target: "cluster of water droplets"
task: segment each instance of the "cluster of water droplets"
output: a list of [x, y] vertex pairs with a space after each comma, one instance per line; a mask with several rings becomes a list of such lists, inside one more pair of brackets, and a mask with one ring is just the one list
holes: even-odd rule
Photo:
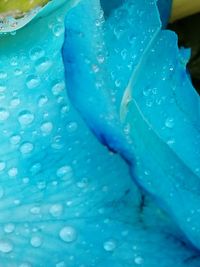
[[[27, 38], [35, 36], [37, 42], [28, 45], [28, 51], [23, 48], [23, 44], [16, 43], [20, 52], [16, 54], [0, 55], [0, 102], [0, 234], [0, 265], [7, 267], [35, 267], [46, 266], [53, 267], [120, 266], [120, 262], [125, 266], [149, 266], [149, 255], [160, 255], [160, 244], [157, 240], [161, 242], [163, 255], [167, 258], [163, 266], [172, 266], [170, 262], [177, 263], [178, 267], [183, 267], [181, 261], [185, 256], [185, 250], [179, 251], [179, 247], [159, 232], [148, 235], [146, 225], [141, 227], [141, 219], [138, 214], [138, 206], [141, 196], [128, 178], [129, 174], [127, 167], [121, 160], [99, 144], [78, 114], [74, 110], [67, 98], [63, 64], [60, 52], [64, 36], [64, 16], [66, 9], [39, 21], [37, 27], [48, 33], [44, 38], [31, 31], [31, 25], [11, 38], [26, 34]], [[124, 83], [119, 74], [121, 68], [127, 64], [121, 62], [111, 74], [117, 89]], [[110, 27], [116, 39], [124, 38], [125, 25], [110, 24], [116, 28]], [[99, 52], [96, 65], [91, 64], [93, 72], [97, 73], [108, 56]], [[122, 47], [116, 49], [113, 57], [118, 54], [123, 62], [127, 62], [130, 54]], [[126, 35], [127, 39], [132, 45], [137, 41], [135, 35]], [[173, 127], [173, 122], [166, 118], [166, 124], [168, 128]], [[137, 55], [133, 55], [127, 69], [127, 74], [131, 69], [132, 61]], [[113, 20], [118, 22], [123, 14], [117, 13]], [[143, 18], [144, 14], [138, 11], [138, 16]], [[126, 13], [131, 6], [126, 6]], [[112, 98], [116, 98], [115, 91]], [[97, 25], [102, 22], [96, 21]]]
[[[28, 51], [23, 48], [23, 44], [17, 43], [19, 53], [1, 55], [0, 72], [0, 135], [1, 139], [0, 166], [0, 211], [1, 215], [0, 238], [0, 260], [4, 267], [11, 266], [16, 267], [34, 267], [41, 266], [41, 262], [51, 267], [78, 266], [83, 267], [89, 254], [95, 246], [106, 253], [114, 251], [116, 246], [110, 238], [101, 234], [99, 239], [89, 241], [85, 238], [89, 232], [104, 232], [104, 224], [109, 224], [109, 219], [96, 225], [92, 221], [93, 216], [102, 216], [104, 212], [102, 198], [109, 196], [109, 189], [112, 183], [111, 173], [118, 177], [118, 171], [113, 170], [112, 166], [117, 159], [100, 146], [71, 106], [67, 98], [63, 64], [61, 56], [61, 48], [64, 32], [64, 10], [61, 15], [50, 16], [42, 27], [47, 28], [49, 40], [42, 40], [30, 45]], [[17, 38], [21, 34], [27, 34], [27, 39], [30, 29], [26, 28], [11, 38]], [[99, 250], [95, 251], [96, 258], [88, 260], [93, 264], [99, 259]], [[74, 255], [77, 249], [81, 251], [85, 251], [80, 259]], [[128, 175], [127, 167], [122, 163], [122, 173]], [[103, 63], [105, 57], [99, 53], [98, 62]], [[85, 217], [88, 217], [88, 229], [85, 229]], [[27, 255], [21, 255], [21, 248], [27, 250]], [[55, 255], [53, 259], [49, 259], [49, 251]], [[49, 46], [49, 42], [55, 44], [55, 46]], [[91, 195], [95, 195], [98, 197], [93, 199]], [[96, 151], [100, 151], [96, 158]], [[6, 39], [10, 36], [2, 36]], [[98, 71], [94, 65], [94, 71]], [[81, 126], [82, 132], [78, 132]]]

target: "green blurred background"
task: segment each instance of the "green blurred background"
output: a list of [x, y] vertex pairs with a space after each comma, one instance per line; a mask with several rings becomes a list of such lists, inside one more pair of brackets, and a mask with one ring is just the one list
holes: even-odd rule
[[9, 13], [11, 12], [16, 13], [16, 11], [19, 11], [20, 13], [24, 13], [38, 6], [43, 6], [50, 0], [0, 0], [0, 13]]

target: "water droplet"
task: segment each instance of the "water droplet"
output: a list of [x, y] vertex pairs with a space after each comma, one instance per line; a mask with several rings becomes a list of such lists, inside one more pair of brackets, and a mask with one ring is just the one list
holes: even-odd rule
[[67, 114], [65, 113], [69, 112], [70, 108], [69, 110], [69, 106], [65, 105], [61, 107], [61, 113], [63, 114]]
[[27, 154], [31, 153], [34, 147], [32, 143], [28, 142], [23, 143], [20, 147], [20, 152], [23, 154]]
[[45, 72], [52, 66], [52, 62], [47, 58], [45, 57], [43, 57], [39, 59], [36, 64], [36, 70], [39, 72]]
[[18, 173], [18, 169], [14, 167], [10, 169], [9, 168], [8, 173], [9, 177], [14, 178], [12, 177], [16, 177]]
[[167, 139], [167, 143], [170, 147], [171, 146], [175, 144], [175, 140], [176, 139], [172, 138], [168, 140]]
[[31, 245], [36, 248], [40, 247], [42, 245], [42, 241], [41, 237], [37, 236], [33, 236], [30, 241]]
[[55, 36], [58, 37], [64, 33], [64, 27], [62, 22], [62, 24], [60, 23], [56, 24], [53, 26], [53, 27], [52, 31]]
[[147, 96], [151, 93], [151, 89], [149, 88], [145, 88], [143, 91], [143, 95], [146, 96]]
[[33, 89], [39, 86], [40, 84], [40, 78], [38, 76], [34, 75], [30, 75], [27, 77], [26, 84], [29, 89]]
[[16, 199], [12, 202], [16, 205], [20, 205], [21, 203], [22, 202], [18, 199]]
[[[11, 31], [10, 34], [11, 35], [13, 36], [16, 35], [17, 32], [15, 31]], [[13, 24], [12, 23], [12, 27], [17, 27], [18, 23], [17, 22]]]
[[6, 166], [5, 162], [1, 161], [0, 162], [0, 171], [3, 171], [4, 170]]
[[17, 135], [14, 135], [10, 137], [10, 142], [12, 145], [16, 145], [20, 143], [19, 142], [21, 141], [21, 136]]
[[92, 68], [93, 72], [96, 73], [100, 71], [98, 70], [100, 70], [98, 65], [94, 64], [93, 63]]
[[129, 38], [129, 43], [132, 45], [136, 42], [137, 38], [135, 35], [133, 35], [129, 36], [128, 40]]
[[97, 56], [98, 63], [101, 64], [105, 61], [105, 59], [104, 55], [100, 54]]
[[168, 128], [173, 128], [174, 124], [174, 119], [172, 118], [167, 118], [165, 122], [165, 126]]
[[4, 253], [8, 253], [12, 251], [13, 249], [13, 245], [10, 241], [6, 240], [2, 240], [1, 238], [0, 243], [0, 252]]
[[17, 107], [20, 103], [20, 99], [18, 97], [14, 97], [10, 102], [11, 109], [12, 108], [13, 108]]
[[70, 243], [76, 240], [77, 236], [77, 232], [76, 231], [73, 227], [69, 226], [66, 226], [60, 230], [59, 235], [61, 239], [65, 242]]
[[14, 75], [17, 76], [21, 75], [23, 73], [21, 69], [18, 68], [14, 70]]
[[18, 64], [18, 57], [17, 56], [13, 56], [10, 61], [11, 66], [17, 66]]
[[148, 107], [152, 107], [153, 103], [151, 99], [147, 99], [146, 102], [146, 106]]
[[2, 79], [2, 80], [7, 78], [7, 73], [3, 71], [0, 71], [0, 79]]
[[66, 267], [66, 265], [63, 261], [58, 263], [57, 262], [56, 267]]
[[134, 260], [137, 265], [141, 265], [143, 262], [143, 258], [142, 258], [138, 256], [137, 258], [136, 256]]
[[116, 79], [115, 81], [115, 85], [116, 87], [120, 87], [121, 85], [121, 80], [120, 79]]
[[48, 134], [52, 131], [53, 127], [53, 124], [50, 122], [44, 122], [41, 126], [40, 128], [41, 130], [44, 134]]
[[36, 47], [30, 50], [30, 56], [31, 60], [35, 60], [34, 61], [39, 59], [40, 58], [44, 56], [45, 52], [44, 50], [39, 47]]
[[30, 180], [28, 177], [23, 178], [22, 180], [24, 184], [28, 184]]
[[4, 228], [4, 232], [10, 234], [8, 233], [12, 233], [15, 229], [15, 225], [13, 223], [9, 223], [5, 225]]
[[56, 173], [58, 177], [64, 179], [64, 180], [72, 178], [73, 174], [73, 171], [71, 167], [66, 165], [67, 166], [63, 166], [58, 169]]
[[9, 113], [6, 109], [0, 108], [0, 121], [4, 121], [8, 119], [9, 115]]
[[88, 186], [88, 179], [87, 178], [83, 178], [81, 181], [77, 182], [77, 187], [82, 188], [80, 189], [85, 188]]
[[105, 250], [109, 252], [111, 252], [115, 250], [116, 246], [116, 242], [113, 240], [109, 240], [105, 242], [103, 247], [104, 247]]
[[45, 105], [48, 101], [48, 100], [47, 96], [43, 95], [39, 97], [41, 98], [38, 99], [38, 106], [41, 107]]
[[0, 84], [0, 93], [4, 93], [6, 91], [7, 87], [4, 85]]
[[198, 166], [196, 169], [195, 167], [195, 171], [198, 175], [200, 172], [200, 168]]
[[36, 215], [40, 214], [41, 210], [41, 208], [36, 206], [35, 206], [30, 209], [30, 213]]
[[38, 163], [33, 164], [30, 169], [30, 172], [34, 175], [35, 175], [41, 171], [42, 167], [41, 163], [38, 162]]
[[76, 122], [71, 122], [69, 123], [68, 123], [67, 127], [67, 131], [70, 133], [75, 132], [77, 130], [78, 126]]
[[55, 204], [51, 206], [49, 210], [49, 213], [54, 217], [58, 217], [62, 214], [63, 210], [63, 206], [60, 204]]
[[59, 82], [55, 84], [52, 88], [52, 93], [55, 95], [59, 95], [63, 90], [64, 92], [65, 87], [65, 83], [63, 82]]
[[24, 126], [28, 125], [32, 123], [34, 119], [34, 115], [29, 111], [27, 110], [25, 110], [21, 112], [20, 113], [18, 117], [18, 119], [21, 125]]
[[63, 136], [58, 135], [53, 138], [53, 143], [52, 141], [51, 147], [57, 150], [62, 149], [64, 145], [64, 143], [62, 137]]
[[121, 52], [121, 56], [124, 61], [127, 57], [128, 53], [127, 49], [123, 49]]

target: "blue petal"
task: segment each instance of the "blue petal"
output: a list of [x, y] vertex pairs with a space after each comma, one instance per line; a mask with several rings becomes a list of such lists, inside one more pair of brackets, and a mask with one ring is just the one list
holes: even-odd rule
[[36, 20], [17, 31], [15, 35], [1, 36], [0, 41], [1, 48], [0, 54], [0, 165], [0, 265], [4, 267], [61, 267], [65, 266], [74, 267], [92, 266], [115, 267], [127, 267], [132, 265], [155, 266], [159, 261], [161, 267], [177, 266], [182, 267], [195, 267], [199, 265], [199, 259], [197, 253], [188, 249], [176, 239], [177, 231], [171, 221], [146, 198], [142, 197], [131, 181], [127, 166], [118, 156], [111, 153], [96, 140], [79, 114], [73, 108], [66, 93], [64, 72], [64, 68], [61, 55], [61, 49], [64, 38], [64, 16], [71, 6], [65, 4], [53, 13], [49, 13], [41, 19]]
[[[146, 189], [158, 198], [161, 203], [172, 215], [176, 222], [183, 231], [187, 237], [195, 246], [199, 247], [199, 214], [198, 209], [200, 184], [199, 169], [200, 155], [199, 106], [200, 100], [189, 79], [180, 55], [174, 48], [177, 42], [175, 34], [169, 32], [160, 34], [140, 68], [144, 71], [142, 75], [139, 71], [130, 84], [131, 96], [126, 107], [129, 111], [128, 120], [130, 124], [132, 137], [135, 141], [137, 152], [143, 163], [138, 176], [141, 182]], [[160, 59], [159, 64], [155, 62], [158, 57]], [[166, 58], [166, 54], [174, 56]]]
[[157, 3], [160, 14], [161, 20], [164, 28], [167, 24], [168, 24], [171, 13], [172, 5], [172, 0], [158, 0], [158, 2]]
[[[64, 56], [69, 94], [72, 101], [89, 126], [98, 137], [103, 135], [107, 138], [106, 142], [100, 138], [102, 142], [120, 153], [133, 168], [134, 164], [134, 154], [138, 161], [135, 180], [144, 190], [153, 195], [159, 205], [163, 207], [174, 219], [176, 223], [187, 237], [195, 246], [200, 247], [199, 240], [198, 216], [199, 168], [200, 156], [199, 147], [199, 98], [192, 86], [185, 68], [188, 55], [182, 49], [179, 54], [175, 35], [170, 32], [160, 30], [161, 26], [157, 9], [154, 3], [147, 1], [142, 4], [130, 1], [120, 6], [104, 23], [99, 1], [93, 1], [93, 8], [97, 11], [86, 15], [86, 11], [91, 5], [90, 1], [84, 1], [70, 13], [66, 23], [66, 38], [64, 48]], [[129, 114], [127, 127], [133, 142], [130, 141], [129, 136], [115, 130], [120, 128], [118, 109], [118, 102], [124, 93], [121, 109], [121, 114], [125, 111]], [[123, 77], [121, 90], [116, 91], [110, 76], [118, 71], [117, 77]], [[98, 53], [98, 47], [102, 43], [101, 52], [105, 57], [105, 62], [97, 63]], [[130, 43], [130, 38], [133, 34], [133, 26], [134, 20], [138, 27], [135, 29], [136, 42]], [[191, 200], [182, 207], [184, 197]], [[124, 48], [126, 56], [123, 62], [123, 50]], [[126, 92], [122, 91], [130, 81]], [[149, 179], [140, 172], [148, 173]], [[138, 54], [138, 58], [132, 56], [133, 52]], [[97, 83], [102, 82], [102, 86], [98, 88]], [[174, 147], [168, 147], [174, 141]], [[193, 218], [190, 213], [193, 206]], [[83, 15], [77, 20], [80, 15], [83, 10]], [[149, 147], [145, 153], [145, 146]], [[182, 146], [183, 141], [187, 146]], [[114, 96], [114, 102], [110, 95]], [[132, 142], [135, 146], [133, 151]], [[146, 22], [143, 17], [147, 17]], [[132, 64], [127, 64], [129, 60]]]

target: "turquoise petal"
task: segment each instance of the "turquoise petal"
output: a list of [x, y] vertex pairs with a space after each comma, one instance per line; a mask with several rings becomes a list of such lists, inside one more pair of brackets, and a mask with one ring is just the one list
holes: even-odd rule
[[[177, 266], [198, 267], [199, 259], [197, 253], [189, 249], [177, 239], [177, 229], [165, 214], [155, 207], [149, 199], [141, 196], [141, 194], [131, 181], [128, 168], [118, 155], [114, 155], [98, 142], [90, 131], [78, 112], [72, 106], [66, 93], [64, 69], [61, 53], [64, 37], [64, 16], [72, 6], [67, 2], [48, 13], [45, 8], [42, 15], [17, 31], [15, 35], [1, 35], [0, 40], [0, 179], [0, 266], [7, 267], [91, 267], [95, 266], [104, 267], [125, 267], [141, 265], [147, 267], [154, 267], [159, 261], [161, 267]], [[53, 0], [52, 5], [59, 2]]]
[[[192, 86], [185, 68], [188, 56], [188, 51], [181, 50], [179, 54], [175, 33], [160, 30], [161, 26], [155, 2], [144, 1], [143, 5], [129, 0], [117, 9], [109, 18], [104, 21], [99, 1], [93, 1], [91, 15], [86, 12], [91, 5], [90, 1], [83, 1], [67, 16], [66, 25], [66, 36], [63, 53], [69, 94], [71, 100], [89, 126], [101, 141], [114, 151], [118, 151], [131, 167], [133, 173], [135, 164], [134, 155], [136, 160], [136, 171], [133, 175], [135, 181], [146, 191], [152, 195], [159, 205], [169, 213], [185, 235], [196, 247], [200, 248], [199, 239], [198, 215], [199, 169], [200, 156], [199, 147], [199, 98]], [[112, 83], [112, 75], [118, 70], [117, 77], [123, 77], [121, 91], [124, 95], [121, 106], [121, 117], [125, 113], [129, 114], [125, 127], [127, 134], [115, 130], [120, 128], [118, 109], [118, 101], [122, 98]], [[130, 38], [135, 30], [136, 42], [130, 43]], [[105, 56], [103, 62], [98, 62], [98, 53]], [[192, 200], [186, 205], [183, 201], [184, 197]], [[138, 58], [131, 55], [137, 50]], [[148, 173], [149, 179], [140, 172]], [[190, 218], [191, 208], [193, 212], [193, 219]], [[138, 28], [133, 30], [134, 21]], [[129, 81], [127, 89], [123, 91]], [[149, 146], [146, 153], [145, 146]], [[182, 142], [188, 145], [183, 147]], [[130, 67], [128, 60], [132, 63]], [[147, 17], [146, 22], [143, 17]], [[173, 142], [174, 146], [170, 147]]]
[[[200, 156], [200, 137], [199, 110], [200, 100], [198, 95], [192, 86], [185, 69], [185, 64], [182, 57], [177, 50], [174, 49], [177, 43], [176, 36], [170, 32], [162, 32], [152, 46], [148, 55], [140, 66], [143, 71], [142, 75], [138, 70], [137, 74], [129, 85], [129, 99], [127, 103], [127, 120], [131, 133], [132, 137], [135, 142], [137, 154], [140, 158], [138, 177], [143, 186], [157, 198], [162, 206], [171, 213], [176, 222], [183, 231], [187, 237], [195, 246], [200, 247], [199, 224], [199, 200], [200, 178], [199, 168]], [[156, 62], [157, 58], [162, 59], [157, 65]], [[167, 54], [174, 56], [172, 58], [164, 56]]]

